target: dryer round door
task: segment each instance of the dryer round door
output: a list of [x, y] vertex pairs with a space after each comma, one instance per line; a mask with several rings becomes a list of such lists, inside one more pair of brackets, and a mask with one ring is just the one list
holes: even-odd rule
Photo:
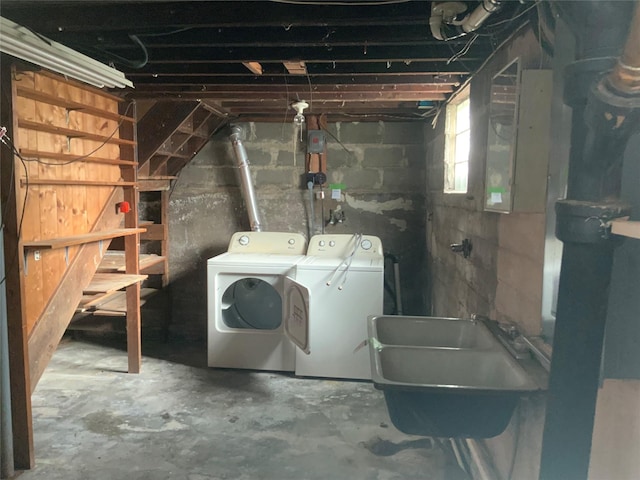
[[269, 283], [261, 279], [251, 277], [240, 279], [231, 284], [225, 291], [222, 298], [222, 303], [225, 307], [222, 311], [222, 319], [225, 325], [231, 328], [262, 330], [274, 330], [280, 327], [282, 320], [282, 298], [276, 289]]

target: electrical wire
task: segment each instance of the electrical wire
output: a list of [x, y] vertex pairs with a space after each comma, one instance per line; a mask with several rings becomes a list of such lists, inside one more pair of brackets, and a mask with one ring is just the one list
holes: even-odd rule
[[313, 97], [312, 86], [310, 76], [308, 72], [307, 68], [305, 68], [306, 75], [309, 86], [310, 99], [309, 112], [312, 112], [313, 110]]
[[478, 35], [476, 34], [472, 34], [468, 42], [464, 45], [462, 49], [447, 60], [446, 64], [448, 65], [457, 60], [468, 53], [470, 48], [474, 42], [475, 42], [478, 37]]
[[511, 22], [521, 17], [531, 10], [537, 6], [538, 0], [535, 0], [532, 5], [528, 7], [518, 14], [515, 15], [508, 19], [506, 19], [496, 22], [492, 24], [485, 25], [484, 28], [492, 28], [496, 26]]
[[[30, 186], [28, 169], [24, 159], [20, 153], [16, 148], [10, 138], [5, 134], [0, 140], [4, 144], [9, 147], [12, 151], [20, 160], [25, 171], [25, 193], [23, 201], [21, 216], [18, 224], [17, 237], [17, 241], [19, 242], [21, 236], [27, 203], [28, 195]], [[13, 269], [17, 258], [17, 251], [15, 256], [13, 254], [11, 263], [6, 268], [4, 277], [0, 281], [0, 286], [5, 282], [7, 277], [6, 272], [7, 272]], [[2, 230], [4, 232], [5, 222], [4, 223], [6, 213], [3, 213]], [[15, 171], [15, 166], [12, 165], [12, 178]], [[19, 248], [16, 242], [16, 249]], [[15, 165], [15, 160], [11, 163]]]
[[[126, 118], [122, 118], [116, 127], [110, 135], [97, 147], [89, 153], [64, 162], [50, 162], [44, 161], [39, 158], [25, 158], [21, 156], [19, 157], [24, 161], [31, 162], [35, 162], [43, 165], [52, 166], [64, 166], [78, 162], [86, 159], [90, 157], [105, 146], [114, 136], [119, 130]], [[130, 110], [134, 102], [130, 102], [123, 115], [126, 117]]]

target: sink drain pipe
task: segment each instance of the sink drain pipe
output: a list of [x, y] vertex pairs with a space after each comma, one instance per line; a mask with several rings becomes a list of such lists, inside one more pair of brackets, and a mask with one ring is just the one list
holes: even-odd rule
[[[552, 358], [540, 464], [540, 480], [586, 480], [588, 476], [597, 396], [600, 378], [603, 345], [614, 248], [619, 243], [611, 238], [609, 222], [616, 218], [629, 215], [629, 208], [620, 199], [620, 186], [624, 152], [630, 137], [637, 132], [640, 120], [640, 3], [600, 2], [562, 2], [562, 11], [580, 46], [580, 59], [565, 69], [564, 102], [573, 108], [567, 194], [567, 199], [556, 203], [556, 235], [563, 245]], [[617, 52], [624, 41], [625, 30], [620, 27], [620, 19], [630, 17], [632, 21], [626, 45], [617, 67], [604, 54]], [[613, 67], [614, 71], [608, 78], [601, 75]], [[627, 11], [625, 7], [635, 9], [635, 13]]]
[[236, 163], [239, 173], [243, 198], [248, 212], [251, 231], [261, 232], [262, 228], [253, 184], [246, 150], [241, 140], [243, 132], [242, 127], [235, 125], [231, 127], [230, 139], [232, 143], [235, 155]]

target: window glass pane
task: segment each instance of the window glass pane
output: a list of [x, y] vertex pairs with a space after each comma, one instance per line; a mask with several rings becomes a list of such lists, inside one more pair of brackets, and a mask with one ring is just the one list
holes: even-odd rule
[[468, 130], [458, 135], [457, 136], [455, 142], [455, 157], [454, 162], [457, 164], [461, 162], [467, 162], [469, 157], [470, 145], [470, 131]]
[[468, 99], [458, 105], [457, 109], [456, 120], [456, 132], [462, 132], [470, 129], [470, 103]]
[[468, 168], [468, 161], [463, 163], [459, 163], [455, 165], [455, 182], [454, 187], [455, 191], [460, 192], [467, 192]]

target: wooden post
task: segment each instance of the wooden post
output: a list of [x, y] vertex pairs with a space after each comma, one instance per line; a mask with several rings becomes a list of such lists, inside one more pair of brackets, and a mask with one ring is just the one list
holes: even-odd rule
[[[5, 253], [5, 277], [7, 296], [7, 306], [11, 383], [12, 417], [15, 469], [31, 469], [34, 464], [34, 453], [29, 366], [27, 324], [22, 306], [24, 295], [22, 246], [18, 233], [22, 205], [17, 205], [20, 173], [23, 165], [4, 144], [0, 177], [2, 192], [2, 200], [5, 204], [5, 226], [4, 231]], [[12, 80], [16, 74], [14, 66], [9, 67], [6, 63], [0, 71], [1, 78], [0, 87], [2, 91], [0, 114], [1, 124], [7, 128], [7, 134], [15, 145], [18, 131], [13, 110], [16, 94], [15, 86]], [[13, 192], [10, 187], [12, 180], [13, 176]], [[2, 59], [8, 64], [7, 58]]]
[[[126, 288], [127, 322], [127, 339], [128, 369], [129, 373], [139, 373], [141, 369], [141, 326], [140, 303], [140, 283], [137, 282]], [[124, 181], [136, 182], [136, 186], [124, 188], [124, 200], [130, 204], [130, 211], [125, 214], [125, 228], [138, 228], [138, 204], [139, 196], [137, 184], [137, 166], [122, 166], [122, 176]], [[140, 238], [139, 234], [126, 236], [124, 241], [125, 253], [125, 265], [127, 274], [139, 274], [139, 252]], [[121, 129], [121, 137], [137, 140], [135, 125], [123, 123]], [[137, 160], [137, 148], [122, 145], [121, 150], [121, 158], [128, 160]], [[135, 111], [133, 117], [136, 118]]]

